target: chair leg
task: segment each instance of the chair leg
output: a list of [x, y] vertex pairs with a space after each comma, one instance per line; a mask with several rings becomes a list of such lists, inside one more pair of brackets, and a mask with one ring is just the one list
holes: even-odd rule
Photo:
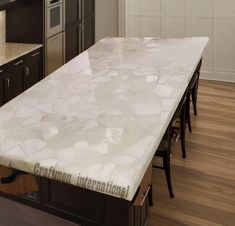
[[182, 154], [183, 158], [186, 158], [186, 154], [185, 141], [185, 120], [186, 108], [185, 104], [184, 104], [181, 111], [180, 118], [180, 126], [181, 142]]
[[150, 188], [148, 196], [149, 201], [149, 205], [152, 206], [153, 206], [153, 192], [152, 185], [150, 185]]
[[165, 174], [167, 182], [169, 194], [171, 198], [174, 198], [174, 195], [171, 182], [171, 178], [170, 165], [170, 157], [169, 155], [165, 155], [163, 158], [163, 165], [165, 172]]
[[192, 133], [191, 119], [190, 112], [190, 93], [187, 94], [186, 105], [186, 120], [184, 121], [187, 121], [189, 132]]
[[197, 95], [198, 91], [199, 77], [195, 84], [192, 90], [192, 100], [194, 112], [195, 117], [197, 114]]

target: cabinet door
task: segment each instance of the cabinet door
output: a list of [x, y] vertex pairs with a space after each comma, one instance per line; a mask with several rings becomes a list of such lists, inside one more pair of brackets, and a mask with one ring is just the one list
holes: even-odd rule
[[94, 3], [95, 5], [94, 0], [84, 0], [84, 14], [86, 14], [90, 12], [93, 12], [94, 10]]
[[87, 50], [90, 47], [95, 43], [95, 25], [94, 16], [93, 14], [89, 14], [84, 18], [83, 33], [83, 51]]
[[28, 55], [27, 64], [25, 67], [24, 80], [24, 90], [25, 90], [29, 88], [41, 80], [43, 76], [42, 73], [42, 65], [41, 54], [41, 50], [39, 49], [33, 52]]
[[83, 39], [83, 52], [95, 43], [95, 1], [93, 0], [83, 0]]
[[4, 69], [0, 67], [0, 108], [3, 104], [3, 79]]
[[79, 38], [80, 40], [79, 36], [78, 25], [76, 21], [75, 23], [69, 24], [71, 25], [66, 25], [66, 30], [65, 47], [65, 57], [67, 63], [69, 61], [78, 55], [79, 51]]
[[43, 178], [43, 205], [48, 207], [61, 214], [66, 214], [74, 219], [79, 219], [79, 223], [82, 225], [89, 225], [94, 226], [103, 225], [103, 210], [104, 201], [101, 197], [99, 193], [91, 191], [74, 186], [68, 184], [47, 179]]
[[24, 70], [25, 64], [24, 59], [19, 59], [16, 61], [10, 66], [9, 71], [4, 77], [3, 85], [4, 87], [4, 103], [6, 103], [11, 100], [18, 95], [23, 92], [23, 84]]
[[71, 0], [67, 1], [67, 0], [65, 2], [65, 24], [67, 25], [75, 22], [76, 20], [77, 22], [78, 14], [78, 0]]

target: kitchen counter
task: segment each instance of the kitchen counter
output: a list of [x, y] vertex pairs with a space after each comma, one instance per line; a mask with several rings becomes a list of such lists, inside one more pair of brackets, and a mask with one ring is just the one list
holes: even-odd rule
[[[149, 38], [142, 39], [136, 38], [110, 38], [101, 41], [22, 94], [4, 106], [0, 110], [0, 165], [18, 169], [23, 171], [57, 180], [128, 200], [132, 200], [171, 119], [202, 56], [209, 38], [192, 38], [161, 40]], [[114, 193], [114, 186], [122, 188], [120, 193]], [[101, 181], [101, 186], [96, 186]]]
[[0, 66], [1, 66], [10, 62], [28, 53], [41, 47], [43, 45], [39, 44], [32, 44], [14, 43], [3, 43], [1, 44], [0, 45]]

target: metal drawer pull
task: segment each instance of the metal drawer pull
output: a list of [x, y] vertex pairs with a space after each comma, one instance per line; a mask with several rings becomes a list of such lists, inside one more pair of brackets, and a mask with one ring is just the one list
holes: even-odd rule
[[16, 66], [17, 66], [23, 63], [23, 60], [22, 60], [18, 61], [18, 62], [13, 65]]
[[4, 70], [0, 70], [0, 73], [4, 72], [2, 71]]
[[10, 88], [10, 79], [8, 78], [5, 80], [7, 84], [7, 88]]
[[[145, 192], [141, 194], [142, 198], [141, 202], [139, 201], [134, 203], [133, 205], [135, 206], [142, 207], [150, 190], [151, 188], [151, 186], [148, 186], [148, 188]], [[139, 192], [138, 197], [140, 194]]]
[[28, 76], [30, 75], [30, 72], [29, 67], [26, 66], [25, 69], [25, 75]]
[[144, 194], [144, 198], [143, 199], [140, 206], [143, 206], [144, 201], [145, 201], [148, 194], [151, 188], [150, 185], [147, 190]]
[[37, 52], [33, 54], [32, 53], [31, 57], [34, 57], [40, 54], [40, 52]]

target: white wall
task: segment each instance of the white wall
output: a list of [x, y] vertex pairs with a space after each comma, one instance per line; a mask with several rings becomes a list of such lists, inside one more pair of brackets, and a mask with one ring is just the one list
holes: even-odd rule
[[5, 42], [5, 11], [0, 11], [0, 44]]
[[118, 0], [96, 0], [96, 41], [98, 41], [103, 38], [108, 37], [114, 37], [118, 36]]
[[210, 36], [210, 43], [206, 51], [203, 61], [203, 70], [202, 77], [210, 79], [235, 82], [235, 0], [126, 0], [126, 12], [125, 31], [127, 36], [152, 36], [165, 38], [199, 36]]

